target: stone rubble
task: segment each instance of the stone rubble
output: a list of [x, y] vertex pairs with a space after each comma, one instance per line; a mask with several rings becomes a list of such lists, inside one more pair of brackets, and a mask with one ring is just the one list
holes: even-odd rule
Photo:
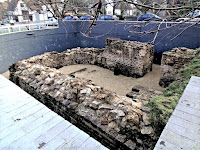
[[33, 57], [27, 60], [31, 63], [35, 63], [43, 65], [52, 68], [60, 68], [64, 66], [79, 64], [87, 64], [96, 65], [112, 70], [116, 74], [121, 74], [126, 76], [137, 77], [142, 77], [147, 73], [152, 70], [152, 67], [154, 55], [154, 46], [146, 43], [137, 42], [131, 41], [127, 41], [118, 39], [108, 38], [106, 41], [106, 48], [102, 49], [94, 48], [76, 48], [69, 50], [67, 50], [61, 53], [56, 52], [46, 53], [43, 55]]
[[165, 87], [169, 86], [169, 84], [176, 80], [176, 76], [177, 76], [179, 70], [185, 67], [195, 56], [199, 54], [199, 51], [186, 48], [182, 47], [178, 48], [175, 48], [170, 51], [165, 52], [162, 54], [161, 67], [160, 71], [161, 77], [159, 83], [160, 86]]
[[[152, 46], [145, 44], [143, 45], [138, 42], [107, 40], [107, 46], [105, 49], [87, 48], [83, 49], [79, 48], [68, 50], [61, 53], [55, 52], [47, 53], [14, 63], [9, 69], [10, 71], [10, 79], [26, 91], [35, 97], [47, 106], [92, 136], [107, 146], [112, 149], [150, 149], [149, 145], [155, 142], [154, 132], [149, 121], [148, 110], [144, 105], [142, 97], [137, 97], [137, 99], [133, 99], [126, 97], [120, 96], [97, 85], [90, 80], [82, 79], [76, 77], [72, 77], [61, 74], [57, 69], [64, 66], [78, 64], [93, 64], [102, 66], [112, 70], [117, 68], [113, 64], [114, 59], [109, 59], [111, 53], [115, 57], [120, 60], [115, 63], [120, 66], [116, 69], [125, 68], [128, 70], [119, 70], [120, 73], [132, 76], [142, 76], [146, 73], [151, 70], [153, 58], [151, 53], [155, 50]], [[129, 64], [134, 62], [139, 61], [135, 64], [140, 64], [139, 68], [137, 69]], [[121, 59], [127, 60], [128, 64], [122, 64], [126, 61], [121, 61]], [[117, 47], [121, 41], [123, 43], [121, 47]], [[142, 56], [129, 61], [133, 56], [136, 57]], [[134, 43], [138, 44], [140, 46], [135, 46]], [[114, 50], [119, 49], [118, 52]]]
[[[130, 92], [125, 95], [130, 98], [134, 101], [137, 101], [138, 99], [141, 100], [141, 101], [144, 105], [147, 104], [150, 99], [154, 97], [159, 95], [163, 95], [163, 92], [161, 91], [159, 91], [151, 89], [138, 85], [134, 86]], [[147, 111], [145, 112], [149, 112], [148, 109], [148, 108], [144, 108], [142, 109]]]

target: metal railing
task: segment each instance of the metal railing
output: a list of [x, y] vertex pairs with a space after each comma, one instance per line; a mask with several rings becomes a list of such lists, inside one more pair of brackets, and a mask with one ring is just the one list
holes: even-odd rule
[[16, 32], [20, 32], [25, 31], [35, 30], [46, 29], [57, 28], [58, 24], [56, 23], [35, 23], [33, 24], [20, 24], [14, 25], [4, 26], [0, 26], [0, 34], [8, 34]]

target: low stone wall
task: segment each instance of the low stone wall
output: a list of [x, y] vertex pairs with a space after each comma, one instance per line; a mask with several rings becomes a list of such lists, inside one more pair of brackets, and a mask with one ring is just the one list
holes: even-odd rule
[[[89, 80], [75, 78], [61, 74], [56, 68], [60, 68], [64, 66], [78, 64], [90, 64], [102, 66], [113, 70], [116, 68], [113, 64], [114, 59], [109, 63], [108, 58], [105, 54], [109, 53], [121, 58], [120, 54], [113, 54], [119, 51], [114, 52], [110, 52], [109, 45], [105, 49], [87, 48], [83, 49], [79, 48], [68, 50], [61, 53], [55, 52], [47, 53], [14, 63], [9, 69], [10, 71], [10, 79], [26, 91], [32, 95], [54, 111], [56, 112], [98, 140], [111, 149], [149, 149], [151, 145], [157, 141], [155, 141], [154, 132], [148, 118], [149, 109], [145, 107], [142, 100], [138, 99], [131, 99], [126, 97], [122, 97], [97, 85]], [[145, 70], [143, 67], [132, 73], [127, 74], [141, 76], [151, 69], [151, 63]], [[129, 57], [125, 47], [121, 52], [130, 60], [132, 53]], [[132, 70], [134, 66], [128, 69]], [[133, 49], [130, 49], [131, 54]], [[130, 66], [126, 64], [123, 66]], [[117, 64], [123, 65], [118, 62]], [[137, 53], [141, 51], [136, 51]], [[141, 58], [143, 58], [143, 54]]]
[[106, 44], [106, 48], [104, 49], [92, 48], [76, 48], [64, 51], [65, 52], [60, 53], [56, 52], [46, 53], [44, 55], [36, 56], [30, 59], [28, 59], [28, 61], [43, 65], [48, 67], [55, 68], [60, 68], [64, 66], [79, 64], [89, 64], [96, 65], [112, 70], [116, 74], [122, 74], [126, 76], [137, 77], [141, 77], [145, 75], [147, 73], [152, 70], [153, 59], [154, 55], [154, 46], [144, 43], [138, 42], [128, 41], [117, 39], [107, 39]]
[[166, 52], [163, 53], [161, 63], [161, 72], [160, 70], [161, 77], [159, 83], [161, 86], [166, 87], [171, 83], [176, 80], [176, 76], [181, 68], [184, 68], [198, 53], [199, 55], [199, 51], [194, 50], [185, 48], [183, 47], [179, 47], [181, 48], [175, 48], [170, 51]]
[[[74, 124], [85, 131], [108, 147], [112, 149], [148, 149], [154, 140], [154, 133], [147, 116], [146, 109], [141, 101], [136, 99], [133, 100], [129, 98], [119, 96], [109, 91], [105, 90], [101, 87], [93, 83], [92, 81], [83, 79], [69, 77], [62, 74], [57, 70], [40, 64], [41, 63], [47, 63], [49, 59], [42, 60], [33, 58], [13, 64], [10, 68], [10, 79], [17, 84], [23, 89], [35, 97], [47, 106]], [[45, 57], [54, 55], [54, 53], [45, 55]], [[33, 62], [34, 59], [39, 64]], [[59, 64], [51, 64], [55, 66]], [[55, 60], [55, 57], [51, 58]]]

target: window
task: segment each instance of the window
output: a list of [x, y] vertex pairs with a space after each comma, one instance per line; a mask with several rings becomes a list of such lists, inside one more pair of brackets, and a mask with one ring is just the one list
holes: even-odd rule
[[145, 14], [141, 17], [146, 18], [149, 16], [146, 14]]
[[150, 18], [151, 18], [155, 17], [151, 14], [148, 14], [149, 19]]
[[22, 3], [19, 4], [21, 5], [19, 6], [24, 7], [24, 4]]
[[29, 12], [27, 11], [22, 10], [23, 20], [29, 20]]

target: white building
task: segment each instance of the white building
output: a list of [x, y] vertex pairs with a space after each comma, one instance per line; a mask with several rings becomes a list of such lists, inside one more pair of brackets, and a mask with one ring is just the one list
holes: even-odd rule
[[38, 22], [49, 19], [48, 18], [48, 15], [45, 6], [33, 5], [29, 3], [27, 3], [31, 1], [21, 0], [9, 0], [3, 3], [8, 3], [8, 8], [6, 8], [9, 18], [9, 20], [16, 20], [18, 22]]
[[48, 14], [43, 11], [42, 12], [42, 7], [36, 8], [38, 7], [33, 7], [29, 6], [28, 8], [27, 4], [22, 0], [19, 0], [13, 13], [16, 16], [18, 16], [18, 21], [21, 22], [39, 22], [45, 20], [49, 19], [48, 18], [47, 15]]
[[[113, 14], [114, 5], [117, 4], [112, 2], [116, 0], [106, 0], [107, 4], [105, 10], [106, 8], [106, 13], [109, 15], [122, 15], [121, 8], [120, 10], [120, 5], [115, 6], [115, 14]], [[125, 10], [124, 14], [125, 16], [129, 16], [133, 15], [134, 11], [133, 7], [134, 8], [132, 5], [128, 5], [130, 6]]]

